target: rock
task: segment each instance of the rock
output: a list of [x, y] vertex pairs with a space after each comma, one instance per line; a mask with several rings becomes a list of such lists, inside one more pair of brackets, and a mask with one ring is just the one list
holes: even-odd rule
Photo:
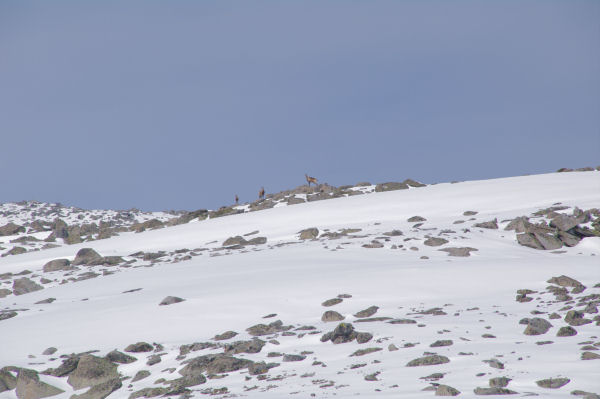
[[550, 234], [538, 233], [534, 233], [535, 238], [538, 240], [545, 250], [553, 250], [561, 248], [563, 244], [560, 239], [555, 236]]
[[76, 390], [104, 383], [118, 378], [117, 366], [111, 362], [109, 360], [91, 355], [84, 355], [80, 357], [76, 370], [69, 374], [67, 382]]
[[448, 240], [441, 238], [433, 237], [431, 237], [424, 241], [424, 245], [435, 247], [436, 246], [440, 246], [445, 244], [449, 242]]
[[146, 378], [151, 375], [150, 371], [146, 370], [141, 370], [137, 372], [132, 379], [131, 382], [135, 382]]
[[487, 363], [490, 367], [498, 369], [504, 369], [504, 364], [498, 360], [496, 359], [492, 359], [488, 360], [484, 360], [483, 362]]
[[586, 351], [581, 354], [581, 360], [593, 360], [600, 359], [600, 354], [595, 353], [588, 351]]
[[125, 262], [123, 258], [119, 256], [105, 256], [107, 257], [103, 257], [103, 261], [102, 264], [108, 266], [115, 266]]
[[157, 354], [155, 354], [150, 356], [149, 356], [147, 360], [146, 365], [151, 366], [153, 365], [161, 362], [161, 356]]
[[485, 388], [478, 387], [474, 389], [474, 393], [477, 395], [504, 395], [517, 394], [517, 392], [511, 390], [506, 388], [499, 387], [495, 387]]
[[577, 226], [580, 222], [574, 217], [562, 214], [558, 214], [558, 215], [553, 217], [550, 223], [549, 223], [551, 227], [555, 227], [562, 231], [567, 231]]
[[70, 266], [71, 262], [67, 259], [56, 259], [46, 263], [43, 267], [43, 271], [46, 272], [50, 272], [64, 270], [72, 270], [75, 268]]
[[251, 364], [248, 368], [249, 374], [252, 375], [258, 375], [267, 373], [269, 369], [279, 366], [279, 363], [270, 363], [260, 362], [256, 362]]
[[309, 228], [307, 229], [301, 230], [298, 234], [300, 235], [299, 238], [301, 240], [315, 239], [317, 238], [319, 234], [319, 230], [316, 228]]
[[184, 376], [195, 376], [205, 372], [209, 374], [218, 374], [231, 372], [247, 368], [253, 361], [233, 357], [228, 355], [220, 354], [210, 354], [191, 359], [184, 362], [186, 365], [178, 372]]
[[408, 184], [404, 183], [394, 182], [389, 182], [387, 183], [383, 183], [377, 184], [375, 188], [375, 192], [396, 191], [394, 190], [409, 189]]
[[570, 277], [563, 275], [557, 277], [553, 277], [546, 281], [549, 282], [547, 283], [558, 285], [562, 287], [571, 287], [575, 288], [580, 287], [585, 287], [582, 283]]
[[213, 339], [218, 341], [231, 339], [232, 338], [239, 334], [238, 333], [234, 331], [227, 331], [223, 333], [215, 335], [215, 336]]
[[147, 388], [144, 388], [140, 390], [134, 392], [129, 395], [129, 399], [146, 398], [156, 397], [165, 395], [170, 392], [168, 388], [158, 387], [151, 387]]
[[395, 351], [399, 350], [399, 349], [394, 343], [388, 345], [388, 351]]
[[435, 392], [435, 396], [456, 396], [460, 394], [461, 392], [450, 386], [442, 384], [438, 385]]
[[333, 298], [325, 301], [321, 304], [322, 306], [327, 307], [333, 306], [338, 304], [342, 302], [344, 300], [341, 298]]
[[369, 317], [373, 315], [378, 311], [379, 307], [377, 306], [370, 306], [369, 308], [362, 310], [354, 314], [354, 317], [361, 318]]
[[517, 234], [516, 238], [518, 243], [523, 246], [529, 247], [535, 249], [543, 250], [544, 248], [542, 245], [536, 238], [533, 234], [529, 233], [523, 233], [521, 234]]
[[475, 223], [473, 226], [475, 227], [489, 229], [498, 229], [498, 223], [497, 219], [493, 219], [495, 220], [485, 222]]
[[0, 369], [0, 392], [2, 392], [15, 389], [16, 385], [17, 378], [10, 372], [9, 372], [8, 368], [3, 368], [5, 369]]
[[17, 225], [11, 222], [5, 225], [0, 227], [0, 236], [9, 236], [14, 235], [25, 232], [25, 227]]
[[20, 399], [38, 399], [57, 395], [65, 391], [60, 389], [39, 380], [38, 372], [28, 369], [22, 368], [18, 370], [16, 382], [16, 396]]
[[50, 347], [46, 349], [42, 352], [42, 355], [51, 355], [57, 352], [57, 348], [53, 347]]
[[185, 299], [173, 296], [166, 296], [159, 304], [159, 306], [164, 306], [173, 304], [185, 301]]
[[267, 238], [265, 237], [256, 237], [254, 238], [253, 238], [246, 243], [249, 245], [259, 245], [266, 244], [267, 242]]
[[492, 387], [506, 387], [512, 379], [505, 377], [496, 377], [494, 378], [490, 378], [489, 381], [489, 386]]
[[267, 325], [263, 324], [258, 324], [250, 327], [245, 330], [251, 335], [256, 336], [268, 335], [279, 332], [289, 331], [293, 326], [284, 326], [281, 320], [277, 320]]
[[565, 246], [570, 247], [576, 246], [581, 240], [581, 238], [577, 236], [563, 231], [559, 231], [558, 234], [558, 238], [562, 241]]
[[330, 340], [335, 344], [350, 342], [356, 338], [356, 333], [352, 324], [350, 323], [340, 323], [330, 334], [329, 340]]
[[430, 343], [430, 347], [440, 347], [449, 346], [453, 345], [453, 341], [451, 340], [438, 340], [431, 344]]
[[23, 248], [25, 247], [16, 246], [1, 256], [16, 255], [22, 254], [27, 252], [27, 249]]
[[75, 370], [78, 364], [79, 360], [79, 356], [70, 356], [63, 360], [61, 365], [56, 368], [51, 368], [43, 371], [42, 374], [49, 375], [57, 377], [62, 377], [69, 374]]
[[103, 399], [109, 396], [113, 392], [117, 390], [122, 387], [122, 383], [119, 378], [115, 378], [92, 386], [87, 392], [80, 394], [75, 394], [70, 397], [70, 399]]
[[405, 365], [408, 367], [424, 366], [444, 364], [451, 362], [447, 357], [439, 355], [428, 355], [423, 357], [412, 360]]
[[539, 387], [553, 389], [557, 389], [569, 383], [571, 379], [567, 378], [548, 378], [550, 379], [545, 379], [536, 381], [536, 383]]
[[369, 374], [364, 377], [364, 380], [369, 381], [380, 381], [377, 378], [377, 376], [381, 373], [379, 372], [374, 372], [376, 373]]
[[253, 338], [252, 340], [244, 341], [238, 341], [228, 344], [224, 345], [224, 354], [230, 355], [242, 353], [246, 353], [251, 354], [260, 352], [266, 343], [266, 342], [262, 340], [257, 338]]
[[528, 321], [527, 327], [524, 332], [525, 335], [541, 335], [546, 333], [553, 325], [546, 320], [541, 318], [533, 318]]
[[75, 265], [85, 265], [90, 266], [103, 264], [103, 259], [94, 249], [90, 248], [83, 248], [78, 251], [72, 264]]
[[368, 342], [373, 338], [373, 335], [367, 332], [360, 332], [356, 334], [356, 342], [360, 344]]
[[282, 359], [283, 362], [292, 362], [301, 361], [305, 359], [307, 357], [303, 355], [289, 354], [284, 354], [283, 358]]
[[569, 310], [571, 311], [568, 311], [564, 319], [569, 325], [574, 326], [578, 326], [591, 323], [593, 321], [592, 320], [584, 318], [584, 313], [579, 311], [573, 310]]
[[0, 288], [0, 298], [3, 298], [11, 294], [12, 292], [12, 291], [8, 289]]
[[470, 252], [473, 251], [478, 251], [478, 249], [470, 247], [452, 247], [450, 248], [445, 248], [439, 249], [439, 251], [443, 251], [448, 253], [449, 256], [463, 257], [467, 257], [470, 256]]
[[241, 236], [233, 236], [235, 237], [230, 237], [223, 242], [222, 246], [224, 247], [236, 245], [245, 245], [249, 242]]
[[153, 346], [151, 344], [144, 342], [136, 342], [138, 343], [128, 345], [124, 350], [126, 352], [134, 353], [145, 352], [150, 352], [153, 350]]
[[13, 285], [13, 295], [21, 295], [40, 290], [44, 288], [26, 277], [24, 277], [14, 280]]
[[376, 347], [369, 347], [371, 348], [360, 349], [356, 351], [349, 356], [353, 357], [358, 356], [363, 356], [372, 353], [377, 352], [382, 350], [382, 348]]
[[11, 318], [17, 316], [18, 313], [14, 311], [0, 311], [0, 321], [6, 320]]
[[111, 362], [115, 363], [124, 364], [128, 364], [137, 361], [137, 358], [134, 357], [121, 352], [115, 349], [107, 354], [105, 358]]
[[324, 322], [331, 322], [344, 320], [345, 317], [343, 316], [339, 313], [335, 311], [325, 311], [320, 319]]
[[413, 216], [406, 220], [411, 223], [419, 222], [423, 222], [427, 220], [426, 218], [419, 216]]

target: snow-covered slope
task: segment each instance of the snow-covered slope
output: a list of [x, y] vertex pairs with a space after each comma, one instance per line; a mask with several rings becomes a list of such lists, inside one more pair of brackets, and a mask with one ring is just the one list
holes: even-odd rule
[[[206, 393], [252, 397], [424, 397], [433, 396], [438, 383], [460, 390], [460, 397], [477, 397], [476, 388], [490, 388], [489, 378], [504, 377], [512, 379], [506, 388], [521, 394], [533, 393], [546, 397], [569, 397], [571, 391], [599, 392], [600, 348], [600, 319], [594, 311], [600, 301], [600, 237], [586, 237], [573, 246], [546, 251], [518, 245], [514, 231], [504, 229], [514, 217], [527, 216], [534, 222], [590, 210], [579, 226], [593, 232], [600, 205], [600, 172], [592, 171], [434, 185], [412, 190], [391, 191], [274, 208], [136, 233], [124, 231], [116, 237], [0, 258], [0, 319], [0, 366], [17, 366], [39, 371], [58, 367], [70, 355], [81, 363], [71, 374], [83, 373], [80, 353], [94, 350], [93, 356], [102, 357], [114, 349], [123, 352], [129, 344], [143, 341], [154, 345], [149, 352], [128, 353], [138, 360], [117, 367], [123, 380], [109, 398], [141, 395], [173, 393], [196, 396]], [[62, 377], [40, 374], [39, 379], [66, 392], [52, 397], [63, 399], [86, 392], [89, 386], [108, 381], [110, 374], [75, 391], [66, 374]], [[94, 266], [65, 264], [52, 272], [46, 264], [55, 259], [73, 260], [81, 248], [92, 248], [104, 258]], [[340, 322], [351, 323], [363, 343], [347, 330], [338, 340], [352, 340], [346, 343], [322, 342], [322, 335], [337, 328]], [[535, 382], [550, 378], [569, 378], [569, 383], [557, 389], [542, 388]], [[437, 365], [407, 366], [408, 362], [424, 356]], [[185, 300], [162, 307], [158, 304], [169, 295]], [[16, 398], [19, 387], [0, 392], [0, 398]], [[576, 336], [556, 336], [559, 330], [570, 325]], [[238, 333], [230, 338], [216, 341], [212, 338], [229, 330]], [[152, 375], [131, 383], [131, 378], [143, 369]], [[473, 225], [496, 220], [498, 229]], [[563, 279], [548, 283], [549, 278], [567, 275], [579, 283]], [[58, 348], [55, 354], [42, 355], [48, 347]], [[538, 335], [525, 335], [526, 330], [547, 331]], [[364, 355], [351, 355], [366, 348], [374, 348]], [[18, 369], [7, 369], [6, 373], [16, 377]], [[321, 321], [327, 310], [329, 318], [338, 321]], [[21, 396], [28, 385], [22, 381]]]

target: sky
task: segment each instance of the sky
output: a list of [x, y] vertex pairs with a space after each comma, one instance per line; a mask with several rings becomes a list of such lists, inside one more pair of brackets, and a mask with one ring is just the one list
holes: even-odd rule
[[3, 0], [0, 6], [0, 202], [31, 200], [60, 203], [84, 208], [157, 210], [215, 208], [232, 203], [236, 193], [242, 202], [255, 200], [262, 185], [268, 194], [305, 184], [304, 173], [333, 185], [414, 179], [427, 183], [482, 179], [557, 171], [560, 167], [600, 166], [600, 2], [591, 0], [537, 1], [310, 1], [108, 1], [104, 2]]

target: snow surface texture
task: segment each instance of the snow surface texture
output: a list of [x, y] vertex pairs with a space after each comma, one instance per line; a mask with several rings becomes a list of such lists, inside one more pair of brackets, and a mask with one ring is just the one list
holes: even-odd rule
[[[573, 390], [600, 393], [600, 344], [597, 307], [600, 297], [600, 237], [588, 237], [573, 247], [564, 247], [559, 251], [541, 251], [517, 245], [514, 232], [503, 230], [511, 219], [557, 205], [567, 206], [563, 213], [600, 207], [600, 172], [579, 172], [568, 174], [551, 174], [428, 186], [414, 190], [391, 191], [274, 208], [137, 233], [125, 231], [114, 237], [0, 258], [0, 290], [12, 290], [16, 280], [26, 278], [43, 288], [18, 296], [11, 293], [0, 299], [1, 314], [12, 316], [0, 321], [0, 366], [23, 367], [39, 371], [58, 367], [67, 355], [91, 351], [100, 357], [142, 340], [154, 345], [150, 352], [128, 353], [138, 360], [118, 367], [123, 386], [108, 398], [125, 398], [147, 387], [169, 388], [169, 380], [179, 379], [188, 359], [225, 352], [225, 344], [257, 338], [250, 326], [273, 323], [271, 332], [257, 337], [265, 343], [259, 352], [231, 354], [238, 359], [279, 364], [262, 374], [250, 373], [247, 367], [225, 372], [203, 372], [208, 381], [187, 387], [182, 394], [201, 398], [205, 392], [227, 397], [396, 397], [416, 398], [433, 396], [438, 383], [460, 390], [460, 397], [479, 397], [473, 390], [490, 387], [489, 378], [509, 377], [508, 389], [522, 395], [535, 394], [545, 398], [567, 398]], [[70, 266], [65, 270], [43, 272], [43, 265], [61, 257], [73, 261], [78, 250], [91, 247], [103, 257], [122, 257], [115, 266]], [[324, 343], [320, 337], [336, 328], [340, 322], [351, 323], [356, 331], [372, 334], [368, 342]], [[40, 380], [66, 392], [52, 397], [61, 399], [86, 392], [88, 388], [74, 390], [65, 378], [39, 374]], [[529, 318], [546, 319], [552, 326], [538, 335], [525, 335]], [[447, 358], [448, 362], [414, 367], [406, 366], [412, 360], [434, 354]], [[551, 378], [566, 378], [570, 381], [560, 388], [544, 388], [535, 382]], [[580, 283], [564, 287], [546, 281], [565, 274]], [[450, 256], [443, 248], [472, 248], [468, 257]], [[318, 228], [318, 238], [300, 240], [300, 230]], [[326, 322], [321, 319], [326, 310], [338, 312], [344, 320]], [[476, 228], [473, 224], [498, 219], [499, 229]], [[557, 336], [558, 330], [571, 324], [577, 335]], [[212, 338], [228, 330], [238, 334], [224, 341]], [[131, 377], [146, 369], [152, 375], [131, 383]], [[168, 295], [185, 300], [168, 305], [159, 305]], [[375, 314], [365, 317], [353, 315], [374, 305]], [[431, 237], [448, 241], [437, 246], [424, 244]], [[0, 398], [16, 398], [15, 390], [0, 391]], [[50, 346], [59, 349], [52, 355], [41, 354]], [[452, 341], [447, 346], [430, 345], [439, 340]], [[238, 236], [231, 245], [223, 246], [227, 239]], [[583, 311], [574, 322], [572, 310]], [[517, 295], [522, 288], [536, 292]], [[408, 222], [417, 215], [425, 221]], [[0, 237], [6, 243], [15, 237]], [[211, 344], [182, 347], [194, 343]]]

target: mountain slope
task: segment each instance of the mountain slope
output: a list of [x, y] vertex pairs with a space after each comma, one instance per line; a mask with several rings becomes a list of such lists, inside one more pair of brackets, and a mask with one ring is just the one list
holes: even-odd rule
[[[600, 296], [598, 260], [600, 237], [586, 237], [574, 246], [546, 252], [517, 244], [515, 232], [503, 230], [515, 217], [528, 216], [531, 221], [546, 221], [557, 214], [572, 214], [575, 207], [590, 211], [581, 226], [592, 230], [600, 203], [600, 172], [577, 172], [436, 185], [421, 188], [331, 199], [201, 221], [139, 233], [123, 232], [112, 238], [0, 258], [0, 274], [5, 274], [1, 288], [15, 291], [14, 281], [25, 278], [44, 288], [17, 296], [11, 293], [0, 300], [3, 313], [15, 315], [0, 321], [0, 366], [17, 366], [41, 371], [62, 364], [58, 354], [75, 354], [93, 350], [98, 357], [141, 340], [154, 345], [151, 352], [129, 353], [139, 360], [117, 367], [123, 377], [131, 377], [144, 368], [152, 375], [131, 384], [127, 378], [109, 398], [121, 398], [151, 386], [163, 395], [178, 383], [153, 383], [159, 379], [172, 380], [182, 376], [187, 360], [224, 352], [236, 359], [280, 364], [264, 373], [253, 375], [247, 365], [237, 370], [199, 367], [194, 377], [216, 375], [201, 384], [187, 386], [191, 395], [201, 396], [200, 390], [227, 388], [225, 393], [254, 397], [309, 396], [422, 397], [435, 395], [420, 390], [442, 384], [461, 390], [461, 397], [475, 397], [476, 388], [489, 387], [489, 378], [504, 376], [511, 379], [507, 388], [522, 394], [532, 392], [548, 397], [568, 397], [571, 390], [600, 391], [594, 375], [600, 360], [581, 360], [582, 353], [598, 353], [598, 320], [593, 321]], [[321, 337], [343, 321], [321, 321], [325, 311], [335, 311], [358, 331], [373, 335], [369, 342], [359, 343], [351, 333], [341, 339], [353, 339], [347, 343], [321, 342]], [[91, 247], [103, 257], [122, 257], [113, 264], [66, 266], [66, 270], [42, 271], [48, 261], [65, 258], [72, 262], [78, 250]], [[65, 391], [57, 399], [85, 392], [87, 388], [75, 391], [65, 378], [40, 375], [41, 380]], [[540, 335], [525, 335], [526, 318], [545, 319], [553, 325]], [[411, 367], [408, 362], [435, 353], [449, 361], [435, 365]], [[244, 344], [227, 348], [223, 344], [241, 341], [259, 342], [259, 353], [236, 353]], [[571, 379], [563, 388], [546, 389], [535, 382], [552, 377]], [[550, 278], [566, 275], [580, 282], [568, 287], [546, 283]], [[298, 232], [308, 228], [318, 228], [318, 239], [300, 240]], [[558, 330], [570, 323], [578, 335], [557, 337]], [[181, 297], [185, 301], [162, 307], [158, 305], [166, 296]], [[238, 334], [224, 341], [210, 339], [228, 330]], [[352, 316], [373, 306], [379, 307], [368, 317]], [[473, 226], [497, 220], [498, 230]], [[323, 307], [322, 302], [342, 295], [340, 303]], [[361, 356], [349, 356], [365, 347], [378, 349]], [[520, 288], [537, 292], [521, 295], [523, 302], [514, 301]], [[585, 310], [580, 318], [566, 317], [569, 310]], [[16, 398], [15, 390], [0, 392], [0, 398]], [[41, 355], [48, 346], [59, 349], [54, 355]], [[160, 362], [150, 366], [145, 364], [152, 353]], [[271, 326], [247, 330], [250, 326], [278, 321]], [[451, 341], [449, 346], [429, 346], [438, 340]], [[211, 343], [194, 347], [182, 347], [195, 342]], [[231, 245], [222, 245], [228, 238], [238, 236]], [[356, 320], [378, 317], [390, 318], [360, 322]], [[51, 303], [37, 303], [52, 297]]]

